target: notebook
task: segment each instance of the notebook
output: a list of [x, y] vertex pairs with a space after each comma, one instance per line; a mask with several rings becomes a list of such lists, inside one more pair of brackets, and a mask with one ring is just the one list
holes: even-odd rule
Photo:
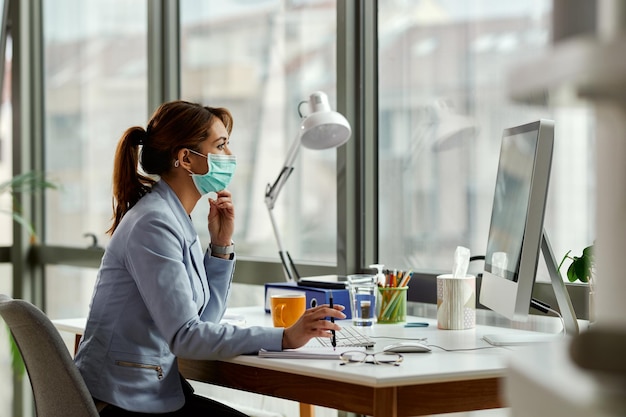
[[319, 346], [310, 348], [308, 344], [303, 347], [296, 349], [285, 349], [281, 351], [268, 351], [262, 348], [258, 353], [259, 357], [267, 358], [288, 359], [324, 359], [339, 360], [342, 353], [347, 351], [360, 350], [364, 351], [365, 347], [338, 347], [335, 349], [331, 347], [325, 347]]

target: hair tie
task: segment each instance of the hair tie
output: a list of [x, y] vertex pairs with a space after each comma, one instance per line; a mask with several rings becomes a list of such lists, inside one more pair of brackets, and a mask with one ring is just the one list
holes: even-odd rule
[[146, 131], [140, 131], [135, 134], [133, 138], [133, 145], [138, 146], [143, 145], [147, 142], [148, 132]]

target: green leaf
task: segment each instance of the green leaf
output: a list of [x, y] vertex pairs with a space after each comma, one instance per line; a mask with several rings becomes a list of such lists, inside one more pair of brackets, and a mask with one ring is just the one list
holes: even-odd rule
[[32, 224], [18, 213], [13, 211], [12, 215], [13, 219], [18, 223], [28, 230], [30, 235], [31, 236], [36, 238], [36, 233]]
[[10, 346], [10, 350], [12, 361], [13, 368], [16, 374], [20, 377], [24, 375], [25, 371], [25, 365], [22, 358], [21, 354], [13, 337], [7, 326], [7, 330], [9, 337]]
[[46, 188], [50, 188], [54, 189], [58, 188], [56, 183], [46, 180], [44, 173], [37, 171], [31, 171], [17, 175], [8, 180], [0, 184], [0, 194], [7, 191], [11, 193], [20, 192], [29, 192], [38, 191]]
[[571, 263], [567, 271], [567, 276], [569, 281], [571, 282], [575, 282], [578, 278], [576, 274], [575, 266], [574, 262]]
[[582, 282], [588, 282], [589, 270], [589, 263], [587, 258], [582, 257], [580, 258], [576, 258], [572, 264], [575, 270], [575, 273], [578, 279]]
[[587, 247], [583, 250], [582, 257], [585, 258], [589, 259], [590, 263], [593, 258], [593, 245]]
[[580, 257], [574, 256], [569, 256], [571, 250], [566, 253], [559, 266], [559, 270], [566, 258], [573, 260], [567, 271], [568, 280], [571, 282], [579, 281], [585, 283], [589, 282], [589, 281], [592, 276], [593, 264], [594, 266], [593, 251], [594, 245], [587, 246], [589, 247], [584, 248]]
[[[0, 194], [7, 192], [12, 195], [16, 193], [38, 192], [47, 188], [56, 189], [59, 187], [56, 183], [46, 180], [44, 173], [37, 171], [30, 171], [15, 176], [7, 181], [0, 183]], [[19, 205], [19, 201], [14, 197], [12, 212], [0, 211], [7, 213], [18, 223], [28, 230], [31, 237], [36, 238], [35, 230], [28, 220], [21, 215], [21, 211]]]

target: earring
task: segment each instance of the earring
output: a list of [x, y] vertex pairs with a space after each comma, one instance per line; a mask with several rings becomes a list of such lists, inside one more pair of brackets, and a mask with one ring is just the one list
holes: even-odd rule
[[178, 168], [180, 164], [179, 161], [180, 160], [175, 160], [174, 165], [175, 168]]

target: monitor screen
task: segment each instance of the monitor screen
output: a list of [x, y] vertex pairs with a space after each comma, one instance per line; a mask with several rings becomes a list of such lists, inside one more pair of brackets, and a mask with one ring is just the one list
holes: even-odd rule
[[500, 162], [500, 167], [497, 174], [490, 229], [486, 254], [486, 270], [495, 275], [514, 281], [518, 281], [520, 261], [527, 217], [535, 155], [537, 147], [537, 131], [531, 130], [504, 137], [501, 145]]
[[543, 235], [543, 224], [552, 157], [554, 134], [554, 122], [547, 120], [541, 120], [532, 123], [505, 129], [502, 138], [485, 262], [485, 266], [480, 292], [480, 302], [485, 306], [511, 319], [526, 319], [528, 312], [540, 254], [541, 243]]

